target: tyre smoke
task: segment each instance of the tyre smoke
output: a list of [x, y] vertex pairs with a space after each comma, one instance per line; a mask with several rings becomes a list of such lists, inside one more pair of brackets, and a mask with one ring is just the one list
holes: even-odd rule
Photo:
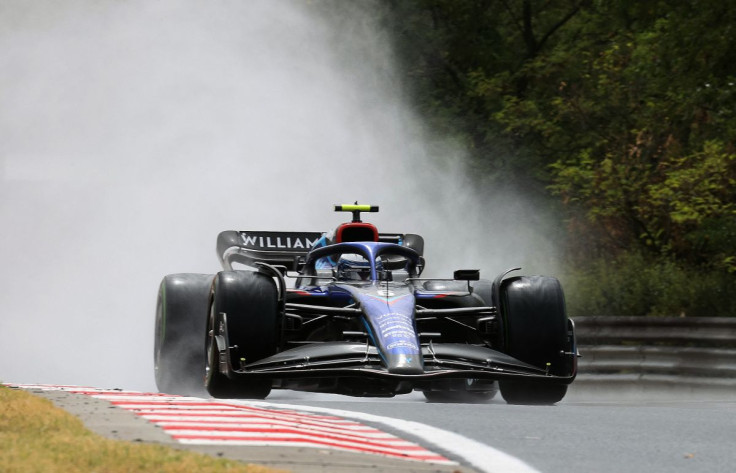
[[0, 217], [2, 228], [0, 279], [0, 379], [4, 381], [92, 385], [152, 390], [153, 317], [157, 286], [164, 274], [183, 272], [213, 273], [219, 270], [213, 246], [218, 232], [225, 229], [327, 231], [348, 217], [332, 213], [332, 204], [357, 201], [381, 206], [381, 213], [365, 216], [383, 231], [421, 233], [426, 239], [427, 275], [448, 276], [459, 267], [479, 268], [488, 279], [509, 266], [524, 265], [548, 273], [555, 270], [556, 250], [548, 238], [550, 224], [523, 198], [474, 189], [464, 167], [464, 153], [431, 134], [407, 106], [389, 45], [374, 13], [379, 4], [360, 2], [336, 10], [321, 2], [260, 0], [207, 2], [162, 0], [41, 1], [5, 0], [0, 7]]

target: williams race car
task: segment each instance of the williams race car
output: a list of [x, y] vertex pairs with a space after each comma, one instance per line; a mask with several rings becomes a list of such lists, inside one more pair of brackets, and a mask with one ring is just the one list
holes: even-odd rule
[[156, 315], [154, 352], [156, 384], [162, 393], [199, 394], [203, 386], [212, 397], [264, 399], [273, 388], [363, 396], [392, 396], [418, 390], [430, 401], [478, 402], [492, 398], [499, 389], [506, 402], [524, 404], [554, 404], [563, 398], [577, 371], [577, 352], [573, 322], [566, 315], [563, 292], [557, 279], [543, 276], [510, 276], [518, 267], [502, 273], [492, 280], [479, 279], [479, 270], [457, 270], [452, 279], [422, 278], [424, 238], [414, 234], [379, 233], [374, 225], [361, 221], [361, 212], [377, 212], [377, 206], [337, 205], [334, 210], [352, 212], [352, 220], [327, 233], [297, 232], [223, 231], [217, 238], [217, 253], [224, 270], [215, 274], [176, 274], [165, 276], [160, 285]]

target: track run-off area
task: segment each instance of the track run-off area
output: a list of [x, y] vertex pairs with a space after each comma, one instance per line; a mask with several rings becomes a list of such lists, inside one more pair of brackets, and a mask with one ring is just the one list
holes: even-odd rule
[[[462, 463], [472, 465], [477, 471], [490, 472], [512, 471], [521, 473], [537, 471], [520, 461], [488, 446], [448, 431], [420, 423], [356, 412], [309, 406], [289, 405], [258, 401], [209, 399], [114, 389], [102, 389], [94, 387], [7, 383], [7, 386], [36, 391], [60, 391], [104, 401], [117, 408], [124, 409], [158, 427], [174, 441], [182, 445], [244, 447], [266, 447], [331, 449], [363, 455], [374, 455], [411, 462], [405, 464], [406, 471], [417, 471], [419, 461], [430, 471], [461, 471]], [[436, 445], [458, 460], [451, 459], [421, 444]], [[402, 432], [420, 441], [410, 441], [401, 437]], [[376, 426], [384, 425], [396, 433], [389, 433]], [[402, 471], [400, 465], [394, 464], [389, 470]], [[370, 466], [371, 460], [364, 456], [361, 460]]]
[[557, 406], [511, 406], [499, 399], [483, 404], [459, 404], [427, 403], [419, 393], [388, 399], [369, 399], [276, 390], [266, 401], [221, 400], [89, 387], [9, 384], [32, 392], [91, 398], [127, 412], [145, 421], [139, 424], [161, 431], [178, 446], [300, 472], [325, 471], [548, 472], [720, 472], [732, 472], [736, 459], [733, 441], [736, 436], [736, 397], [720, 398], [675, 393], [603, 393], [574, 391]]

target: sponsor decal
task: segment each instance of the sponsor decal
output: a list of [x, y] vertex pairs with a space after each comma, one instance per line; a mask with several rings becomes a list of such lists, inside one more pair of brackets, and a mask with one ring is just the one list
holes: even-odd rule
[[242, 245], [249, 248], [260, 249], [289, 250], [309, 251], [319, 239], [319, 234], [280, 233], [276, 232], [265, 233], [261, 232], [241, 232]]
[[[384, 342], [387, 350], [391, 353], [400, 353], [409, 354], [416, 353], [420, 350], [416, 341], [417, 339], [412, 317], [405, 313], [391, 312], [376, 318], [375, 322], [380, 337]], [[404, 351], [409, 349], [409, 352]]]
[[403, 287], [392, 287], [386, 286], [377, 288], [373, 287], [362, 291], [348, 286], [344, 286], [362, 306], [369, 324], [369, 329], [375, 336], [376, 345], [384, 348], [385, 354], [398, 355], [417, 355], [421, 352], [414, 322], [415, 300], [413, 294]]
[[416, 344], [410, 342], [405, 340], [401, 340], [394, 342], [387, 345], [387, 350], [392, 350], [396, 348], [409, 348], [413, 350], [417, 350]]

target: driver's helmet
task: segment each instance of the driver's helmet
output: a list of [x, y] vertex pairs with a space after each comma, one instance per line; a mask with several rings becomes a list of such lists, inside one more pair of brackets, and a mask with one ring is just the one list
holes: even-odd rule
[[[371, 271], [370, 262], [360, 255], [356, 254], [342, 254], [337, 263], [336, 268], [337, 278], [344, 280], [369, 280], [371, 276]], [[380, 261], [377, 261], [377, 271], [380, 271]]]

